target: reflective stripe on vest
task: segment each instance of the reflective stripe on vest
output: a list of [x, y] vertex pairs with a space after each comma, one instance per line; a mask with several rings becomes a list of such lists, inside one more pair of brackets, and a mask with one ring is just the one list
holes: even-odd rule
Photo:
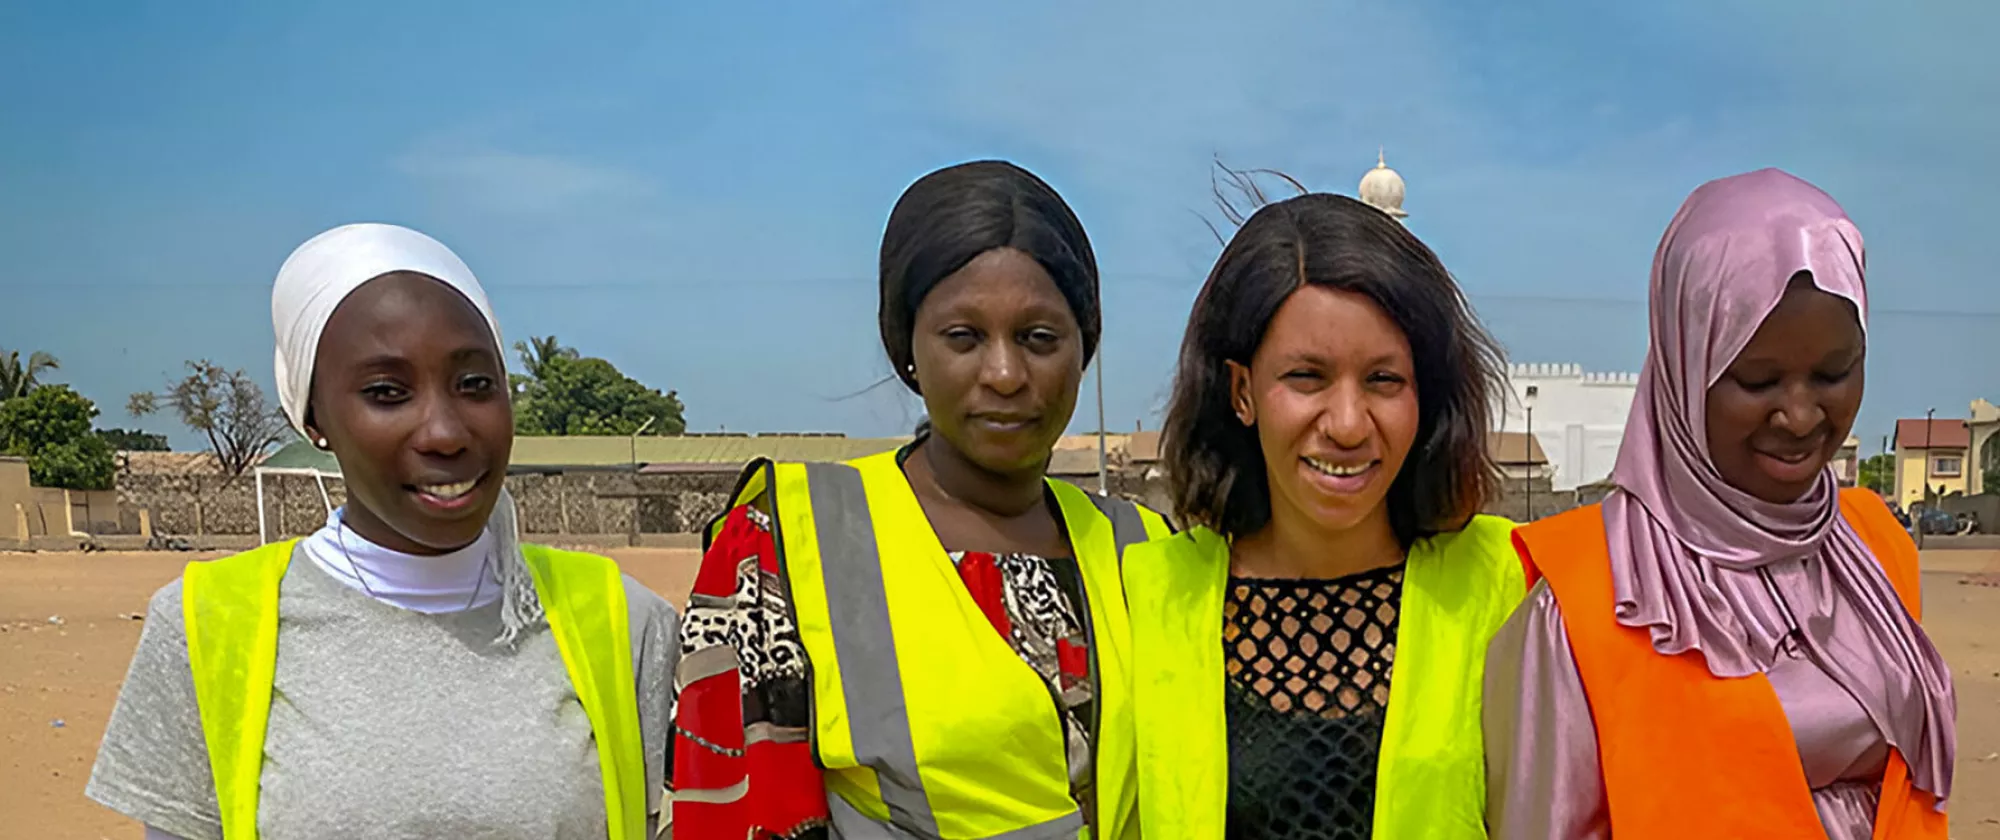
[[[270, 544], [219, 560], [189, 563], [183, 578], [183, 604], [191, 672], [226, 840], [256, 840], [264, 744], [274, 683], [279, 629], [279, 589], [294, 552], [296, 540]], [[527, 545], [522, 548], [574, 690], [592, 725], [605, 792], [608, 840], [644, 840], [646, 819], [645, 765], [638, 719], [627, 606], [621, 573], [609, 558]]]
[[[838, 837], [1070, 839], [1087, 833], [1085, 814], [1070, 794], [1066, 742], [1047, 683], [1011, 649], [969, 595], [901, 472], [895, 451], [842, 464], [754, 463], [747, 469], [738, 504], [768, 493], [792, 605], [811, 673], [814, 753], [827, 772], [829, 804]], [[1124, 835], [1135, 800], [1128, 696], [1125, 691], [1124, 598], [1118, 587], [1118, 558], [1127, 540], [1168, 533], [1164, 520], [1125, 501], [1094, 499], [1071, 485], [1051, 480], [1082, 574], [1089, 615], [1078, 617], [1091, 632], [1092, 672], [1098, 696], [1096, 796], [1098, 830]]]
[[[1510, 544], [1511, 521], [1478, 515], [1463, 530], [1418, 541], [1408, 553], [1400, 605], [1389, 701], [1378, 763], [1372, 836], [1381, 840], [1471, 840], [1484, 837], [1485, 779], [1480, 700], [1487, 644], [1524, 596], [1523, 570]], [[1131, 602], [1146, 605], [1132, 615], [1141, 822], [1147, 839], [1211, 840], [1226, 835], [1229, 746], [1224, 706], [1228, 682], [1224, 661], [1223, 620], [1230, 556], [1228, 540], [1207, 528], [1137, 546], [1126, 556], [1125, 581]]]
[[[1655, 652], [1647, 629], [1625, 627], [1615, 619], [1608, 543], [1601, 505], [1590, 505], [1522, 527], [1515, 535], [1522, 557], [1549, 586], [1560, 607], [1568, 643], [1589, 699], [1598, 742], [1610, 829], [1620, 840], [1661, 840], [1688, 837], [1802, 837], [1824, 835], [1790, 722], [1766, 675], [1715, 679], [1697, 651], [1666, 657]], [[1841, 514], [1872, 553], [1913, 618], [1922, 618], [1918, 558], [1914, 545], [1879, 497], [1864, 487], [1840, 491]], [[1904, 756], [1891, 750], [1882, 777], [1872, 836], [1878, 840], [1945, 840], [1948, 822], [1931, 794], [1912, 786]]]

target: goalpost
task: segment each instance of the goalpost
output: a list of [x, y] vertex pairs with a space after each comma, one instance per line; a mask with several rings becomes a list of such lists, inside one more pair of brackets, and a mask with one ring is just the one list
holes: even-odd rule
[[270, 543], [265, 500], [265, 476], [306, 476], [314, 479], [327, 514], [331, 514], [333, 508], [325, 481], [329, 477], [338, 479], [342, 476], [337, 472], [331, 472], [309, 467], [271, 467], [260, 466], [253, 468], [260, 544]]

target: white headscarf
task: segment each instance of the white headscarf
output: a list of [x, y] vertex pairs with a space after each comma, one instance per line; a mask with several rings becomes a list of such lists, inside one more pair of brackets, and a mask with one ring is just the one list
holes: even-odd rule
[[[366, 282], [392, 272], [416, 272], [436, 279], [462, 294], [484, 317], [504, 365], [505, 349], [499, 325], [481, 285], [463, 261], [441, 243], [415, 230], [392, 225], [368, 223], [341, 226], [317, 235], [296, 249], [280, 268], [272, 291], [272, 315], [276, 342], [275, 367], [280, 404], [295, 430], [310, 438], [305, 426], [317, 351], [324, 328], [340, 304]], [[504, 486], [487, 526], [497, 540], [498, 577], [502, 588], [502, 644], [508, 643], [544, 617], [521, 552], [514, 499]]]

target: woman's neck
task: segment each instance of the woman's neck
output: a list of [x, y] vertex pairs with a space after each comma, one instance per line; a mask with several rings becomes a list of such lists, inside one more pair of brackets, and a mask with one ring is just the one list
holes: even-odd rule
[[416, 556], [437, 556], [449, 553], [457, 549], [439, 550], [421, 545], [398, 532], [367, 508], [351, 500], [342, 508], [340, 517], [347, 530], [376, 546], [401, 554]]
[[928, 483], [946, 498], [956, 503], [1002, 517], [1017, 517], [1029, 513], [1044, 503], [1044, 481], [1039, 471], [1021, 476], [999, 474], [974, 464], [949, 443], [933, 435], [919, 443], [904, 464], [906, 475], [916, 483]]
[[1393, 531], [1385, 504], [1359, 523], [1343, 529], [1328, 529], [1297, 510], [1274, 504], [1271, 519], [1263, 528], [1232, 541], [1231, 574], [1256, 578], [1333, 579], [1393, 565], [1403, 560], [1406, 552]]

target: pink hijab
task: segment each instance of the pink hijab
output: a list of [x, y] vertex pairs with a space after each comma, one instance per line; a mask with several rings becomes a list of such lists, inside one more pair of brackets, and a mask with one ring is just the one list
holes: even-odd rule
[[1865, 258], [1861, 234], [1839, 205], [1820, 189], [1781, 170], [1766, 169], [1705, 183], [1687, 199], [1663, 236], [1651, 272], [1649, 350], [1612, 478], [1617, 487], [1603, 506], [1611, 557], [1617, 622], [1650, 631], [1654, 649], [1667, 656], [1697, 650], [1716, 677], [1733, 678], [1764, 672], [1786, 634], [1785, 607], [1795, 616], [1810, 657], [1860, 702], [1885, 738], [1911, 765], [1913, 783], [1944, 801], [1949, 792], [1955, 747], [1955, 703], [1948, 668], [1901, 603], [1879, 564], [1840, 512], [1837, 483], [1830, 468], [1808, 495], [1788, 505], [1765, 502], [1724, 482], [1710, 458], [1705, 434], [1706, 392], [1741, 352], [1798, 272], [1809, 272], [1815, 287], [1853, 302], [1866, 331]]

